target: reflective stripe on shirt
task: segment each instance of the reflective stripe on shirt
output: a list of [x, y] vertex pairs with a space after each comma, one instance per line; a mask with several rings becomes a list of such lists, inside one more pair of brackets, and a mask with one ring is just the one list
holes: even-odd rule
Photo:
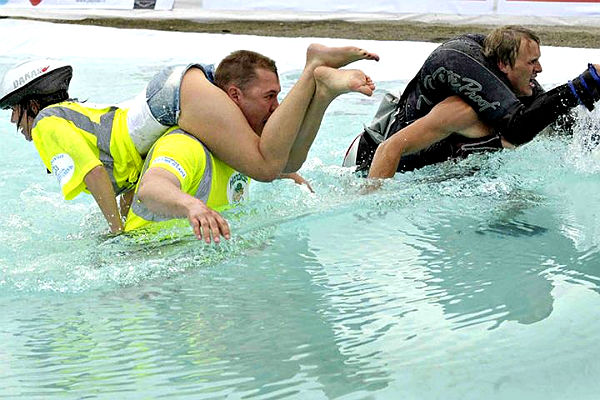
[[41, 111], [36, 118], [32, 130], [36, 126], [38, 122], [47, 117], [57, 117], [71, 122], [78, 128], [95, 136], [97, 140], [97, 146], [99, 150], [99, 158], [108, 174], [115, 193], [118, 194], [122, 192], [121, 188], [117, 184], [114, 174], [114, 159], [111, 154], [110, 149], [114, 118], [118, 108], [113, 106], [109, 107], [109, 110], [100, 117], [100, 123], [94, 122], [87, 116], [79, 112], [63, 106], [47, 107]]

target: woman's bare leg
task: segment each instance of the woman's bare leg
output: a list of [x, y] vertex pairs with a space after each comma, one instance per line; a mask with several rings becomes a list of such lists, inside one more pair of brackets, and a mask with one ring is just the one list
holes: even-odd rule
[[291, 150], [285, 170], [287, 172], [297, 171], [302, 165], [306, 159], [309, 150], [320, 127], [325, 111], [333, 100], [340, 95], [349, 92], [356, 92], [371, 96], [375, 88], [373, 81], [360, 70], [340, 70], [328, 67], [322, 66], [315, 69], [314, 74], [316, 85], [315, 93], [310, 103], [298, 134]]
[[183, 78], [181, 89], [181, 112], [179, 120], [180, 127], [198, 137], [218, 157], [237, 170], [257, 180], [268, 181], [275, 179], [286, 165], [293, 144], [304, 120], [310, 103], [315, 93], [316, 82], [313, 75], [316, 68], [322, 66], [337, 68], [362, 59], [377, 60], [378, 56], [355, 47], [332, 48], [321, 45], [310, 45], [307, 51], [306, 65], [299, 79], [279, 106], [273, 113], [267, 122], [260, 137], [251, 129], [237, 105], [220, 89], [209, 82], [199, 69], [190, 69]]

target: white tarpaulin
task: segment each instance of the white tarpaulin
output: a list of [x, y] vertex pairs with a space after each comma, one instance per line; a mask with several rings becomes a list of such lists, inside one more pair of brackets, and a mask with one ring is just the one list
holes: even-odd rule
[[600, 22], [600, 0], [373, 0], [366, 2], [362, 0], [252, 0], [45, 0], [0, 0], [0, 16], [52, 19], [116, 18], [164, 18], [190, 20], [309, 20], [322, 19], [363, 20], [373, 21], [397, 19], [434, 23], [444, 22], [456, 24], [479, 24], [502, 25], [506, 24], [541, 25], [597, 26]]
[[33, 9], [135, 9], [172, 10], [175, 0], [0, 0], [0, 10], [4, 8]]
[[330, 0], [288, 0], [284, 2], [279, 0], [256, 0], [252, 1], [244, 0], [203, 0], [203, 8], [210, 10], [222, 10], [245, 11], [256, 10], [313, 12], [389, 13], [406, 14], [418, 13], [435, 14], [476, 15], [495, 15], [546, 16], [575, 16], [600, 15], [600, 0], [452, 0], [373, 0], [366, 2], [359, 0], [347, 0], [343, 2]]
[[288, 0], [284, 2], [279, 0], [256, 0], [252, 1], [242, 0], [203, 0], [203, 8], [211, 10], [268, 10], [316, 12], [389, 13], [437, 13], [466, 14], [475, 15], [492, 13], [496, 0], [420, 0], [416, 1], [398, 0], [371, 0], [367, 2], [360, 0], [333, 1], [313, 0]]
[[589, 16], [600, 15], [600, 0], [532, 0], [527, 1], [523, 0], [499, 0], [498, 9], [497, 13], [507, 15], [527, 15], [550, 16]]

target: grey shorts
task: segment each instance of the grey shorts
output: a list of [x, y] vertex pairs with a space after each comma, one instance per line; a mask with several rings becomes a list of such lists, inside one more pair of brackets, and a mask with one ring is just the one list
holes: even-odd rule
[[202, 64], [188, 64], [187, 66], [183, 65], [167, 67], [156, 74], [148, 84], [146, 90], [146, 99], [151, 112], [154, 118], [161, 124], [165, 126], [169, 126], [177, 125], [180, 112], [180, 92], [181, 82], [185, 73], [191, 68], [198, 68], [202, 70], [210, 81], [213, 82], [213, 78], [214, 66]]

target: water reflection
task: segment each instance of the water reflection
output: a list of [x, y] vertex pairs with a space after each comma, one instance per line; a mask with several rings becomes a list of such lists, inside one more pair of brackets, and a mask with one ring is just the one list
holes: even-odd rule
[[434, 252], [424, 250], [424, 254], [430, 254], [432, 261], [429, 265], [432, 276], [429, 285], [439, 291], [438, 296], [447, 317], [455, 323], [454, 328], [459, 329], [475, 324], [494, 322], [487, 329], [495, 329], [506, 321], [515, 321], [522, 324], [531, 324], [547, 318], [553, 310], [552, 283], [545, 275], [544, 260], [554, 255], [545, 244], [552, 243], [552, 251], [564, 250], [556, 247], [556, 242], [548, 228], [544, 226], [549, 221], [537, 218], [546, 214], [542, 209], [537, 216], [522, 212], [518, 220], [503, 213], [499, 215], [494, 213], [486, 219], [471, 215], [452, 215], [445, 224], [423, 228], [434, 229], [439, 235]]
[[81, 397], [110, 392], [121, 399], [129, 393], [174, 396], [183, 394], [222, 397], [236, 392], [235, 396], [262, 397], [317, 393], [334, 398], [364, 390], [374, 391], [386, 384], [386, 374], [372, 365], [377, 355], [358, 354], [339, 345], [341, 339], [332, 328], [327, 288], [320, 283], [321, 266], [308, 248], [306, 234], [288, 230], [275, 241], [269, 240], [264, 249], [255, 249], [233, 260], [217, 265], [191, 270], [176, 278], [155, 280], [139, 286], [103, 292], [89, 292], [84, 295], [25, 297], [11, 300], [2, 325], [6, 332], [13, 332], [5, 343], [11, 343], [14, 360], [8, 373], [1, 380], [2, 387], [13, 387], [28, 398], [41, 397], [62, 393]]

